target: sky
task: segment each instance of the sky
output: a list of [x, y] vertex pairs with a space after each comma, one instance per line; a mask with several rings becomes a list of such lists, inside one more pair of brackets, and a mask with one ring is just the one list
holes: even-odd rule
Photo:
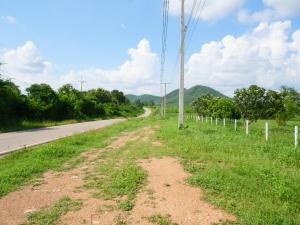
[[[1, 74], [15, 82], [23, 91], [33, 83], [47, 83], [56, 89], [64, 84], [69, 83], [80, 89], [79, 80], [84, 79], [84, 90], [101, 87], [109, 90], [118, 89], [127, 94], [160, 94], [160, 67], [163, 0], [50, 0], [39, 1], [33, 0], [0, 0], [0, 62], [6, 63], [1, 67]], [[187, 34], [185, 60], [185, 87], [189, 88], [195, 85], [207, 85], [227, 95], [232, 96], [235, 89], [246, 87], [253, 84], [276, 90], [285, 85], [300, 89], [300, 0], [206, 0], [201, 13], [194, 15], [193, 20], [198, 22], [192, 37]], [[163, 80], [170, 83], [168, 92], [179, 87], [179, 76], [178, 55], [180, 39], [180, 0], [170, 0], [167, 47], [165, 69]], [[185, 0], [186, 13], [185, 17], [188, 21], [194, 0]]]

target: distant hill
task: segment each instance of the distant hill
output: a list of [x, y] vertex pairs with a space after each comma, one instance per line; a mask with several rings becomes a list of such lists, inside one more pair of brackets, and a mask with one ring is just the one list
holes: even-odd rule
[[129, 94], [125, 96], [132, 102], [137, 101], [135, 100], [140, 100], [142, 102], [149, 102], [153, 101], [155, 104], [159, 104], [160, 100], [160, 97], [158, 96], [150, 95], [146, 94], [138, 96], [136, 95]]
[[[185, 104], [189, 105], [190, 104], [198, 97], [202, 95], [209, 94], [213, 96], [219, 97], [223, 97], [227, 98], [227, 96], [226, 96], [212, 88], [205, 86], [198, 85], [189, 89], [185, 89]], [[143, 95], [139, 96], [133, 95], [126, 95], [127, 99], [128, 97], [130, 101], [135, 101], [139, 99], [140, 101], [145, 102], [154, 101], [155, 104], [159, 104], [160, 100], [160, 96], [148, 95]], [[167, 94], [167, 104], [172, 105], [178, 105], [178, 100], [179, 90], [177, 89]]]

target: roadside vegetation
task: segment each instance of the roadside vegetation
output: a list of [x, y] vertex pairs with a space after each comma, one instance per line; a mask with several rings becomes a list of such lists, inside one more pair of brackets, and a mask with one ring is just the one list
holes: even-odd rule
[[51, 88], [48, 84], [33, 84], [26, 89], [26, 94], [23, 94], [16, 84], [9, 80], [2, 78], [0, 73], [0, 132], [34, 128], [38, 127], [42, 127], [50, 125], [63, 124], [95, 119], [119, 117], [131, 117], [139, 115], [143, 112], [143, 106], [140, 102], [132, 103], [124, 96], [123, 92], [117, 90], [109, 91], [99, 88], [81, 92], [69, 84], [64, 85], [56, 91]]
[[[0, 159], [0, 195], [3, 196], [29, 182], [46, 171], [52, 169], [62, 169], [65, 163], [76, 159], [81, 152], [96, 148], [103, 148], [113, 142], [114, 138], [125, 132], [138, 131], [140, 136], [120, 147], [99, 152], [98, 158], [102, 162], [95, 165], [94, 170], [86, 176], [84, 188], [90, 189], [95, 197], [103, 199], [113, 199], [118, 202], [117, 206], [112, 206], [109, 210], [119, 210], [127, 212], [133, 209], [136, 202], [137, 193], [142, 189], [148, 176], [137, 163], [139, 159], [168, 156], [179, 158], [186, 171], [191, 174], [187, 182], [203, 189], [205, 200], [237, 216], [236, 224], [271, 225], [279, 225], [284, 224], [291, 225], [300, 224], [300, 150], [293, 145], [293, 126], [300, 124], [296, 116], [292, 121], [286, 120], [284, 125], [275, 120], [269, 120], [270, 134], [269, 142], [265, 142], [263, 134], [264, 121], [259, 119], [251, 121], [249, 135], [245, 135], [244, 124], [239, 121], [237, 131], [234, 130], [234, 125], [231, 120], [226, 127], [208, 122], [197, 122], [191, 119], [185, 120], [188, 128], [179, 130], [177, 126], [177, 114], [169, 113], [167, 118], [163, 120], [158, 117], [158, 109], [153, 115], [145, 119], [134, 119], [102, 129], [101, 132], [93, 131], [60, 140], [34, 148], [12, 154]], [[172, 224], [176, 222], [162, 214], [153, 215], [151, 219], [153, 224]], [[148, 139], [143, 138], [144, 134], [140, 129], [150, 127], [153, 132]], [[122, 219], [122, 223], [126, 225], [126, 219]], [[146, 129], [147, 134], [152, 133]]]
[[300, 93], [294, 89], [289, 87], [281, 87], [279, 92], [262, 88], [252, 84], [249, 88], [244, 88], [236, 90], [232, 99], [221, 97], [214, 97], [208, 94], [198, 97], [192, 104], [193, 109], [199, 116], [212, 117], [221, 119], [225, 118], [230, 119], [238, 119], [242, 118], [251, 122], [255, 122], [260, 119], [274, 119], [280, 125], [285, 125], [287, 121], [296, 117], [300, 112]]

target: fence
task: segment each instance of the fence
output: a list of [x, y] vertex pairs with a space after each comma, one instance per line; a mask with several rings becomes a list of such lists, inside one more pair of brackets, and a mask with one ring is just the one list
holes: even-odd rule
[[[204, 120], [204, 116], [194, 115], [195, 114], [190, 114], [186, 116], [187, 119], [196, 120], [194, 121], [199, 122], [201, 121], [203, 123], [208, 123], [209, 119], [209, 117], [205, 117], [205, 119]], [[293, 132], [291, 131], [291, 137], [293, 137], [294, 141], [294, 145], [296, 149], [298, 146], [299, 141], [299, 137], [298, 126], [294, 126], [294, 130]], [[269, 140], [269, 122], [265, 122], [264, 127], [264, 137], [266, 142], [270, 141]], [[250, 131], [250, 127], [249, 120], [245, 120], [243, 124], [244, 124], [243, 129], [245, 129], [245, 134], [248, 135], [249, 135]], [[213, 120], [215, 120], [215, 125], [218, 126], [219, 124], [219, 118], [216, 118], [210, 117], [210, 124], [213, 125]], [[233, 120], [228, 120], [225, 118], [223, 118], [223, 127], [230, 126], [230, 123], [227, 122]], [[238, 129], [238, 120], [235, 119], [234, 122], [234, 131], [237, 131]], [[292, 134], [292, 133], [294, 133], [294, 137]]]

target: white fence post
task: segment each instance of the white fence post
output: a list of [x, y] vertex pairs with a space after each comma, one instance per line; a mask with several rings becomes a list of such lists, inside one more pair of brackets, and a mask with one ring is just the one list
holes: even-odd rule
[[216, 125], [218, 125], [218, 118], [216, 118]]
[[246, 135], [250, 134], [249, 133], [249, 120], [246, 120]]
[[268, 141], [268, 133], [269, 129], [268, 122], [266, 122], [265, 125], [265, 137], [267, 143]]
[[295, 126], [295, 149], [298, 145], [298, 126]]
[[237, 120], [235, 118], [235, 131], [237, 131]]
[[226, 119], [224, 117], [223, 122], [224, 127], [226, 127]]

